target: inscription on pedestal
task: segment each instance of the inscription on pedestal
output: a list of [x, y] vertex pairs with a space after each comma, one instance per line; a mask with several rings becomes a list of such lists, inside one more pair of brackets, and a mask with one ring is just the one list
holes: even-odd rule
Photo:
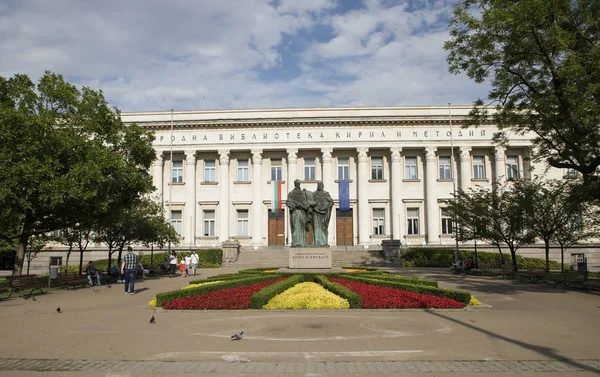
[[289, 252], [289, 269], [332, 269], [332, 253], [330, 248], [299, 248], [297, 249], [291, 248]]

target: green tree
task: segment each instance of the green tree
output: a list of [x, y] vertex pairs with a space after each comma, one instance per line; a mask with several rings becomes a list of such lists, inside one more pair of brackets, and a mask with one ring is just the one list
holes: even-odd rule
[[65, 81], [61, 75], [46, 72], [36, 85], [24, 74], [7, 79], [0, 77], [0, 209], [0, 238], [15, 246], [16, 252], [14, 273], [20, 275], [24, 256], [30, 237], [71, 226], [92, 216], [106, 216], [117, 209], [126, 208], [152, 189], [151, 178], [145, 173], [156, 156], [152, 147], [153, 134], [135, 125], [124, 126], [119, 111], [109, 107], [102, 93], [85, 87], [80, 90]]
[[457, 219], [461, 230], [458, 234], [459, 240], [479, 239], [497, 247], [504, 263], [504, 256], [501, 250], [502, 246], [506, 246], [510, 250], [513, 268], [516, 272], [517, 268], [516, 252], [522, 245], [534, 242], [534, 235], [524, 225], [524, 216], [531, 202], [525, 193], [513, 190], [510, 182], [504, 185], [494, 184], [491, 190], [481, 187], [457, 192], [455, 200], [448, 202], [448, 209]]
[[596, 171], [600, 164], [600, 63], [600, 2], [596, 0], [462, 0], [454, 11], [450, 24], [450, 40], [444, 44], [449, 54], [447, 59], [451, 73], [466, 73], [468, 77], [479, 83], [490, 81], [491, 87], [488, 97], [492, 104], [485, 106], [483, 100], [478, 100], [472, 112], [474, 125], [492, 121], [498, 126], [500, 131], [495, 137], [498, 142], [506, 141], [505, 132], [527, 133], [533, 135], [533, 159], [546, 161], [552, 167], [573, 169], [581, 173], [590, 197], [600, 198], [600, 193]]

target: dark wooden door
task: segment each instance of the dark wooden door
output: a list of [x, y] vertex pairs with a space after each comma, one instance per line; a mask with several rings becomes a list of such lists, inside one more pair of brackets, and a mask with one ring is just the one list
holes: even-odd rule
[[269, 212], [268, 219], [268, 246], [285, 246], [285, 228], [284, 211], [280, 212]]
[[338, 210], [336, 210], [336, 246], [353, 246], [353, 213], [351, 208], [349, 212], [341, 212]]

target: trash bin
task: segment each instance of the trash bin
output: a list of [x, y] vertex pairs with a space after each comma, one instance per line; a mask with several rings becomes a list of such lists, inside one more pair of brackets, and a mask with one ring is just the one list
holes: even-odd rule
[[401, 240], [383, 240], [382, 243], [383, 255], [385, 260], [392, 262], [395, 264], [399, 262], [400, 258], [400, 253], [399, 248], [400, 250]]
[[583, 261], [585, 262], [578, 262], [577, 265], [577, 271], [580, 272], [587, 272], [587, 261]]
[[49, 270], [49, 278], [52, 279], [56, 279], [58, 278], [58, 274], [59, 272], [60, 266], [51, 266]]

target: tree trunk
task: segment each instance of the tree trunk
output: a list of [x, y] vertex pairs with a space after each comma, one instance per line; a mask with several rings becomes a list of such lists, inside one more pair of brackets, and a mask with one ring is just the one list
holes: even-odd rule
[[514, 247], [510, 247], [511, 256], [513, 268], [513, 272], [514, 270], [515, 272], [518, 270], [517, 263], [516, 254], [516, 250], [514, 250]]
[[564, 249], [565, 251], [564, 247], [561, 246], [561, 272], [564, 272]]
[[112, 253], [112, 246], [109, 242], [108, 247], [108, 260], [107, 271], [110, 275], [112, 264], [112, 259], [111, 261]]
[[27, 261], [28, 263], [27, 268], [26, 275], [29, 275], [30, 269], [31, 257], [31, 253], [28, 253], [27, 257]]
[[84, 250], [80, 249], [80, 253], [79, 270], [79, 274], [81, 275], [83, 271], [83, 267], [82, 269], [83, 263], [83, 256]]
[[65, 266], [65, 271], [64, 269], [65, 274], [67, 273], [68, 269], [69, 262], [71, 251], [72, 253], [72, 245], [70, 245], [68, 250], [67, 252]]
[[22, 236], [19, 243], [15, 246], [15, 259], [13, 267], [13, 275], [22, 275], [23, 264], [25, 256], [25, 251], [27, 247], [28, 240], [29, 236]]
[[545, 244], [545, 258], [546, 268], [546, 272], [549, 272], [550, 270], [549, 256], [550, 248], [550, 240], [544, 240]]
[[503, 254], [501, 250], [501, 246], [499, 245], [497, 245], [498, 250], [501, 257], [502, 264], [504, 264], [505, 263], [505, 259]]

